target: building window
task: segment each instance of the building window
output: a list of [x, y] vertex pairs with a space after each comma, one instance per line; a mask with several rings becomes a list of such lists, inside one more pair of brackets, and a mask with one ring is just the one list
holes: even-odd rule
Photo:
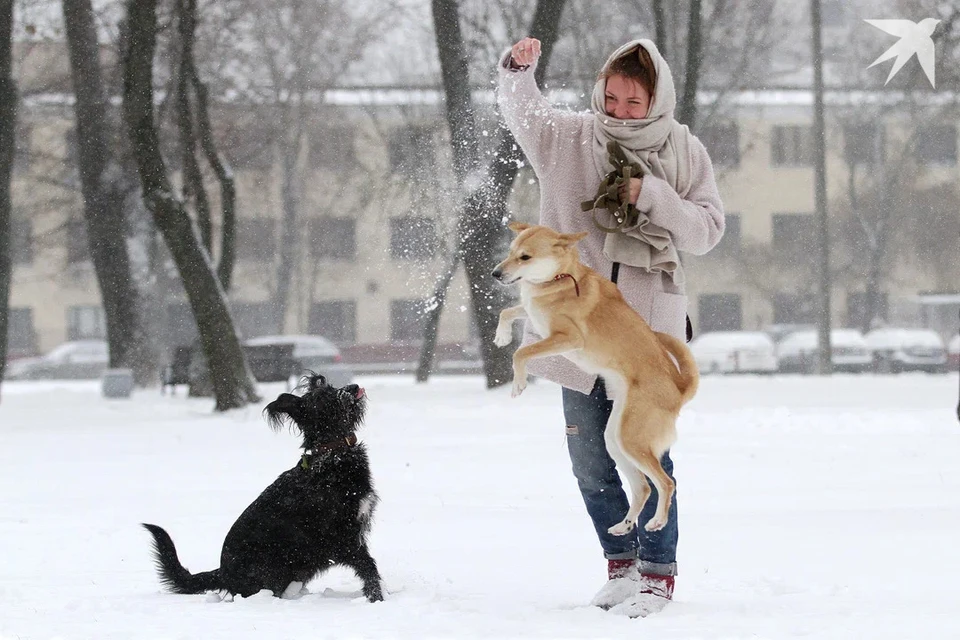
[[324, 216], [310, 221], [311, 253], [314, 258], [343, 261], [352, 261], [356, 259], [356, 220], [349, 218]]
[[867, 312], [866, 307], [866, 294], [862, 292], [852, 292], [847, 294], [846, 301], [846, 322], [847, 326], [857, 328], [870, 327], [873, 320], [879, 319], [884, 321], [888, 316], [888, 299], [885, 293], [880, 294], [880, 298], [877, 306], [872, 313], [873, 318], [869, 319], [865, 318]]
[[37, 350], [36, 337], [33, 321], [32, 308], [10, 308], [8, 318], [7, 347], [8, 356], [18, 357], [35, 355]]
[[274, 147], [269, 128], [261, 123], [247, 121], [246, 126], [239, 126], [231, 127], [224, 135], [224, 143], [223, 147], [232, 167], [239, 170], [247, 170], [260, 171], [269, 170], [274, 165]]
[[105, 318], [103, 308], [97, 305], [77, 305], [68, 307], [67, 312], [67, 340], [106, 339]]
[[773, 135], [771, 151], [773, 166], [808, 166], [812, 164], [813, 152], [812, 128], [804, 125], [775, 125], [773, 129]]
[[269, 302], [231, 302], [230, 306], [236, 329], [238, 333], [243, 339], [247, 339], [265, 335], [279, 334], [279, 328], [273, 304]]
[[778, 259], [789, 261], [798, 265], [811, 263], [817, 248], [817, 241], [815, 233], [814, 215], [805, 213], [781, 213], [772, 215], [772, 245]]
[[424, 216], [408, 215], [390, 219], [391, 239], [391, 257], [398, 259], [430, 259], [435, 257], [440, 249], [440, 245], [435, 226], [435, 219]]
[[701, 332], [720, 331], [733, 331], [742, 329], [742, 315], [741, 298], [739, 294], [731, 294], [703, 294], [698, 297], [698, 324]]
[[422, 125], [408, 125], [399, 127], [390, 133], [388, 144], [388, 149], [391, 169], [395, 172], [401, 172], [412, 177], [425, 172], [432, 172], [435, 166], [435, 148], [433, 140], [434, 132], [433, 127]]
[[68, 265], [74, 265], [86, 261], [90, 259], [86, 225], [85, 220], [75, 217], [69, 219], [66, 224], [66, 231], [67, 235], [66, 239], [67, 259]]
[[954, 125], [946, 124], [944, 125], [931, 125], [919, 127], [917, 132], [915, 153], [918, 161], [926, 163], [952, 165], [957, 163], [957, 131]]
[[308, 331], [312, 334], [322, 336], [338, 344], [353, 344], [356, 340], [356, 302], [352, 300], [325, 300], [327, 301], [316, 302], [311, 306], [308, 324]]
[[14, 265], [30, 264], [33, 260], [33, 248], [32, 225], [30, 220], [15, 218], [12, 221], [11, 234], [11, 243], [12, 261]]
[[714, 248], [713, 252], [720, 256], [732, 256], [739, 255], [741, 248], [741, 215], [738, 213], [726, 213], [724, 217], [725, 221], [725, 228], [724, 233], [718, 245]]
[[882, 163], [885, 158], [885, 138], [882, 126], [875, 123], [861, 123], [844, 127], [844, 142], [845, 158], [848, 165], [867, 165], [872, 166]]
[[276, 254], [275, 234], [276, 222], [273, 218], [263, 217], [255, 217], [251, 218], [240, 219], [238, 227], [237, 242], [237, 254], [238, 258], [256, 262], [267, 263], [272, 262]]
[[740, 162], [739, 131], [736, 123], [728, 123], [710, 126], [703, 130], [698, 136], [710, 155], [711, 161], [718, 166], [733, 167], [739, 166]]
[[391, 300], [391, 341], [418, 341], [422, 339], [425, 307], [423, 300]]
[[356, 163], [354, 144], [355, 131], [351, 126], [328, 123], [313, 129], [310, 136], [309, 145], [309, 162], [311, 167], [317, 169], [337, 169], [352, 168]]
[[774, 295], [774, 324], [814, 324], [816, 317], [815, 297], [810, 294], [780, 293]]

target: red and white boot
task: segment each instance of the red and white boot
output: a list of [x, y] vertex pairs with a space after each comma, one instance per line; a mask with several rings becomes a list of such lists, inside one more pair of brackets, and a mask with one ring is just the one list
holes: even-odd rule
[[661, 611], [673, 597], [675, 578], [671, 576], [642, 573], [638, 562], [633, 559], [609, 559], [608, 564], [608, 581], [593, 598], [591, 604], [600, 608], [631, 617], [643, 617]]

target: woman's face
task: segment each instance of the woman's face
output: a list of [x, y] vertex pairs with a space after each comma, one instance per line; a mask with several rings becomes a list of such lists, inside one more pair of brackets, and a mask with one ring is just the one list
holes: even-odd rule
[[642, 119], [646, 117], [650, 107], [650, 96], [648, 91], [637, 81], [621, 75], [613, 75], [606, 79], [605, 94], [605, 110], [606, 114], [618, 119]]

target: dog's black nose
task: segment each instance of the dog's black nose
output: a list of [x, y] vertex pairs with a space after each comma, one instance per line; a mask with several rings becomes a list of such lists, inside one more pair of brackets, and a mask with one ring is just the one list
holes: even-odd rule
[[351, 384], [343, 387], [344, 392], [345, 391], [355, 398], [358, 398], [362, 396], [361, 389], [360, 385]]
[[492, 272], [491, 276], [499, 280], [503, 278], [503, 273], [500, 269], [496, 269]]

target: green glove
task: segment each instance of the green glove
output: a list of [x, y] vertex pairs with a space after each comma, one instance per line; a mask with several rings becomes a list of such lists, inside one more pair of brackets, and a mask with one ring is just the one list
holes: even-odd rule
[[595, 226], [606, 233], [621, 231], [626, 227], [635, 226], [639, 217], [639, 213], [635, 205], [630, 203], [628, 199], [621, 200], [621, 187], [626, 186], [625, 193], [629, 195], [629, 183], [631, 178], [643, 176], [643, 168], [637, 163], [631, 163], [618, 143], [609, 140], [607, 147], [610, 163], [614, 166], [614, 170], [607, 174], [601, 181], [597, 194], [593, 200], [582, 201], [580, 208], [584, 211], [606, 209], [617, 223], [615, 227], [606, 227], [598, 221], [595, 212], [593, 219]]

